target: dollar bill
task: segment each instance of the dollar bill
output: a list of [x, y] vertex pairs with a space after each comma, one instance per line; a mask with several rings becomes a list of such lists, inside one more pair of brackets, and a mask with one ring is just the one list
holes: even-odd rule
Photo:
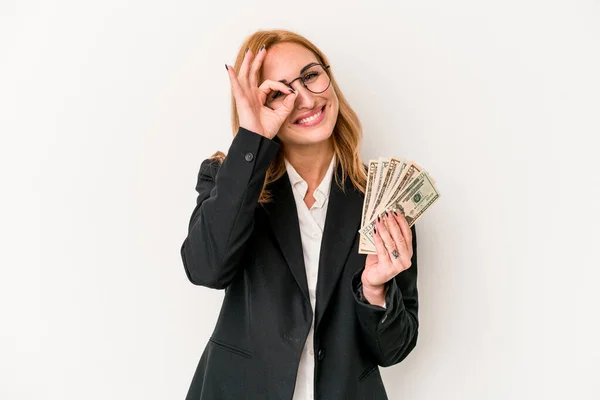
[[374, 244], [370, 243], [367, 239], [363, 237], [363, 242], [360, 243], [359, 248], [359, 254], [375, 254], [377, 253]]
[[388, 195], [392, 187], [391, 183], [393, 178], [396, 176], [396, 172], [402, 164], [401, 160], [394, 157], [389, 158], [391, 159], [384, 161], [386, 170], [381, 176], [381, 181], [378, 188], [378, 192], [373, 197], [374, 199], [372, 209], [373, 210], [368, 219], [371, 219], [380, 206], [380, 205], [384, 199], [384, 196]]
[[[399, 183], [403, 173], [408, 165], [408, 162], [404, 160], [400, 159], [401, 163], [400, 165], [397, 169], [394, 177], [392, 177], [391, 186], [390, 184], [390, 189], [397, 187]], [[387, 193], [384, 197], [383, 203], [385, 203], [385, 200], [390, 196]]]
[[[384, 158], [379, 158], [378, 160], [369, 160], [368, 170], [368, 174], [364, 201], [363, 206], [363, 211], [361, 219], [361, 228], [367, 222], [375, 203], [373, 199], [378, 195], [382, 197], [383, 192], [380, 191], [381, 185], [379, 181], [384, 173], [378, 165], [386, 166], [392, 160], [384, 160]], [[376, 254], [376, 249], [373, 243], [364, 238], [364, 235], [360, 234], [359, 247], [359, 254]], [[393, 177], [394, 181], [398, 178], [399, 172], [396, 172], [396, 176]], [[387, 178], [383, 178], [384, 182]]]
[[[440, 195], [427, 171], [422, 170], [412, 179], [408, 179], [404, 182], [408, 182], [404, 190], [394, 196], [385, 208], [388, 209], [395, 208], [404, 215], [408, 223], [411, 228], [418, 219], [440, 196]], [[384, 215], [385, 210], [380, 212], [378, 211], [374, 217], [365, 225], [359, 230], [360, 234], [374, 246], [373, 231], [377, 217]], [[415, 170], [415, 164], [413, 162], [410, 167]]]
[[377, 162], [377, 166], [374, 183], [374, 190], [370, 199], [367, 210], [367, 220], [371, 219], [376, 210], [375, 209], [375, 200], [376, 194], [380, 192], [382, 184], [383, 178], [388, 168], [389, 163], [389, 159], [384, 158], [380, 157]]
[[367, 219], [368, 206], [371, 202], [372, 197], [375, 192], [373, 190], [376, 172], [377, 172], [378, 161], [374, 160], [370, 160], [368, 166], [367, 180], [366, 184], [365, 195], [363, 206], [361, 222], [361, 226], [365, 226], [364, 225]]
[[[368, 165], [367, 172], [367, 179], [361, 221], [361, 227], [367, 222], [367, 218], [368, 206], [371, 202], [371, 199], [375, 192], [373, 189], [374, 187], [378, 164], [378, 160], [370, 160]], [[374, 251], [375, 249], [372, 243], [365, 239], [364, 235], [360, 234], [359, 245], [359, 254], [367, 254], [364, 252], [370, 251]]]
[[387, 209], [389, 209], [392, 202], [403, 191], [422, 170], [416, 163], [410, 162], [404, 170], [402, 174], [399, 178], [398, 183], [390, 190], [382, 203], [378, 209], [370, 216], [369, 220], [373, 219], [377, 215], [379, 215]]

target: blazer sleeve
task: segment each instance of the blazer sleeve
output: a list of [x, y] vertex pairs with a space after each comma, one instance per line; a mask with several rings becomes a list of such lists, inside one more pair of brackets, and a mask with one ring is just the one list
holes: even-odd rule
[[417, 258], [417, 240], [415, 224], [411, 228], [413, 239], [413, 255], [411, 261], [411, 267], [399, 274], [390, 281], [385, 300], [386, 308], [369, 304], [362, 295], [361, 277], [364, 267], [352, 277], [352, 289], [356, 302], [356, 310], [364, 340], [378, 365], [385, 367], [399, 363], [410, 354], [417, 342], [419, 324], [418, 319]]
[[201, 163], [196, 188], [198, 194], [195, 208], [192, 213], [188, 227], [188, 233], [181, 247], [180, 251], [185, 271], [189, 280], [194, 284], [222, 290], [228, 286], [242, 265], [241, 259], [254, 226], [254, 213], [264, 182], [267, 170], [280, 148], [280, 144], [261, 135], [240, 127], [223, 162], [207, 159]]

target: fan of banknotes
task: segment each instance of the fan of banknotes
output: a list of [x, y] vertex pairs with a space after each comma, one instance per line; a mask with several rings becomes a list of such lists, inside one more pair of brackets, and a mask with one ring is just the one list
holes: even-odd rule
[[386, 210], [395, 208], [404, 215], [410, 227], [420, 218], [423, 214], [440, 196], [439, 192], [435, 186], [435, 180], [429, 176], [428, 172], [414, 162], [393, 157], [369, 161], [367, 181], [361, 221], [359, 254], [376, 254], [373, 236], [376, 219], [384, 214]]

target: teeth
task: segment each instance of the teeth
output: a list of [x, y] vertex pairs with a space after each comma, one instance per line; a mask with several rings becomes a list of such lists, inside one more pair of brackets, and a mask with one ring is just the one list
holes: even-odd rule
[[313, 115], [313, 116], [303, 119], [299, 121], [298, 120], [298, 124], [303, 124], [314, 120], [320, 116], [322, 112], [322, 108], [318, 113]]

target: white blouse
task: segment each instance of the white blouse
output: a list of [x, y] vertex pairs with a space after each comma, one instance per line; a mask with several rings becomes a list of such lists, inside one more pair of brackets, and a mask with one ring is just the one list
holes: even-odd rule
[[314, 318], [316, 299], [316, 291], [320, 250], [332, 179], [335, 160], [335, 154], [331, 161], [329, 168], [320, 184], [314, 191], [313, 196], [316, 201], [309, 210], [304, 200], [308, 189], [308, 184], [285, 158], [285, 163], [295, 199], [298, 216], [308, 286], [313, 315], [313, 321], [300, 359], [294, 393], [293, 400], [314, 400], [314, 368], [315, 364], [314, 351]]

